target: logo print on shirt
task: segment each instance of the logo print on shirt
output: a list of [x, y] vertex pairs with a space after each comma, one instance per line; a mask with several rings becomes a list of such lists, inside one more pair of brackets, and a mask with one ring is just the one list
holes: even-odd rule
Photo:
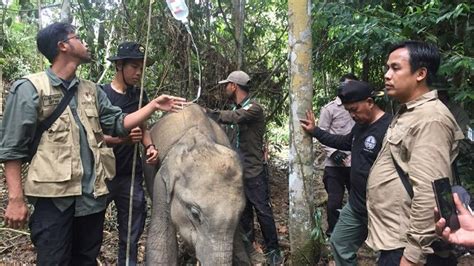
[[95, 99], [94, 95], [88, 92], [85, 92], [83, 99], [84, 100], [80, 102], [84, 105], [95, 105]]
[[63, 95], [61, 94], [51, 94], [53, 95], [49, 95], [43, 96], [43, 106], [47, 107], [51, 106], [55, 106], [59, 104], [59, 103], [63, 97]]
[[365, 148], [368, 150], [373, 150], [375, 147], [377, 143], [377, 142], [374, 136], [368, 136], [364, 141]]

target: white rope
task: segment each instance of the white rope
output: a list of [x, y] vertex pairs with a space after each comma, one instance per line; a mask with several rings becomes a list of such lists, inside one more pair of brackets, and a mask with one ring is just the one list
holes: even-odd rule
[[195, 42], [191, 31], [188, 23], [184, 23], [185, 27], [191, 39], [193, 47], [194, 47], [196, 54], [198, 65], [198, 76], [199, 74], [198, 81], [198, 90], [196, 98], [192, 100], [193, 103], [198, 101], [197, 100], [200, 98], [201, 93], [201, 89], [202, 77], [200, 60], [199, 53], [197, 46]]

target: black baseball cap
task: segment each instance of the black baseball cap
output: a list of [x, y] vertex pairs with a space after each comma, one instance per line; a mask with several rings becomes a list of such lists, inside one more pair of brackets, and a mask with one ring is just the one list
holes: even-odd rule
[[369, 83], [361, 81], [349, 80], [340, 84], [340, 92], [338, 96], [343, 104], [347, 103], [351, 103], [361, 101], [374, 96], [374, 89]]
[[[145, 47], [138, 43], [134, 42], [123, 42], [118, 46], [117, 53], [116, 55], [111, 57], [107, 58], [107, 60], [114, 62], [118, 60], [129, 59], [143, 59], [145, 56]], [[151, 59], [147, 57], [147, 66], [149, 66], [153, 64], [155, 62]]]

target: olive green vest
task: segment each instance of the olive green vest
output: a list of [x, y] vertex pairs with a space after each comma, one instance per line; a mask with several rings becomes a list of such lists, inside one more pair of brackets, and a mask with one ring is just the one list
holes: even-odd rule
[[[79, 128], [74, 119], [71, 109], [68, 105], [65, 110], [53, 124], [42, 134], [36, 154], [32, 158], [25, 184], [25, 196], [52, 197], [77, 196], [82, 194], [82, 185], [83, 169], [80, 155]], [[115, 175], [115, 160], [112, 149], [106, 146], [99, 120], [96, 85], [92, 82], [85, 80], [80, 80], [76, 94], [77, 104], [77, 113], [87, 135], [87, 141], [92, 152], [95, 164], [96, 179], [94, 185], [94, 196], [100, 196], [108, 193], [104, 179], [112, 179]], [[38, 118], [39, 122], [46, 119], [56, 108], [63, 96], [61, 88], [52, 86], [45, 72], [41, 72], [24, 77], [33, 84], [37, 91], [39, 97]]]

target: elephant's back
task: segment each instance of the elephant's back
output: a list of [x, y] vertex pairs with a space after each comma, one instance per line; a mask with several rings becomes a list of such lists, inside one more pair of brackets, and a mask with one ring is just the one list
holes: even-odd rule
[[169, 151], [181, 138], [186, 137], [186, 135], [191, 128], [198, 128], [199, 131], [205, 135], [210, 137], [215, 143], [229, 147], [231, 146], [225, 133], [219, 125], [207, 116], [202, 107], [196, 104], [192, 104], [177, 113], [169, 113], [159, 120], [151, 129], [151, 136], [155, 145], [159, 152], [160, 160], [164, 159]]

